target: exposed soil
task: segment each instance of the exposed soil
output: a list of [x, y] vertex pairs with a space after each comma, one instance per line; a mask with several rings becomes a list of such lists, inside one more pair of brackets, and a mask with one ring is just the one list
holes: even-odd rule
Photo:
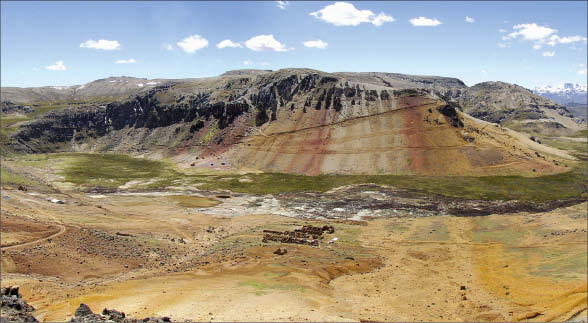
[[[199, 198], [180, 198], [180, 202], [205, 202], [211, 199], [218, 205], [201, 208], [183, 205], [167, 194], [89, 194], [70, 192], [66, 195], [52, 194], [51, 197], [66, 201], [64, 205], [48, 202], [46, 192], [3, 191], [2, 231], [25, 245], [2, 248], [2, 286], [20, 284], [23, 297], [36, 309], [33, 314], [41, 321], [62, 321], [71, 318], [81, 302], [87, 304], [96, 312], [103, 308], [115, 308], [131, 318], [170, 316], [175, 320], [254, 321], [470, 321], [561, 320], [585, 316], [586, 203], [563, 207], [552, 203], [540, 212], [530, 204], [513, 204], [483, 201], [459, 201], [421, 195], [400, 190], [372, 185], [356, 185], [323, 193], [298, 193], [263, 196], [233, 194], [221, 199], [212, 191], [208, 196], [185, 192], [179, 195]], [[318, 236], [318, 246], [262, 241], [267, 232], [295, 231], [310, 225], [317, 227], [334, 226]], [[467, 209], [468, 205], [496, 215], [477, 217], [450, 216], [451, 207]], [[60, 225], [66, 228], [60, 235], [47, 239], [52, 234], [59, 233]]]

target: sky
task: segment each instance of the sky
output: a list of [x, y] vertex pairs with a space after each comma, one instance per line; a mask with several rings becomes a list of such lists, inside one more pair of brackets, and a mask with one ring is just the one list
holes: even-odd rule
[[485, 81], [503, 81], [531, 88], [568, 82], [586, 85], [587, 45], [587, 1], [538, 1], [508, 2], [486, 1], [426, 2], [374, 1], [349, 2], [295, 1], [236, 1], [198, 2], [130, 1], [92, 2], [88, 1], [38, 2], [1, 1], [1, 85], [25, 87], [53, 85], [76, 85], [111, 76], [128, 76], [150, 78], [187, 78], [215, 76], [234, 69], [275, 69], [298, 67], [310, 68], [328, 72], [386, 72], [457, 77], [470, 86]]

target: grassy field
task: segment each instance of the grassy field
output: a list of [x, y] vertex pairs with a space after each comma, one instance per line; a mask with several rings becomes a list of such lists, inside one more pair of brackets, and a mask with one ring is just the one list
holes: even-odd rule
[[17, 186], [21, 185], [28, 186], [37, 186], [40, 184], [25, 176], [12, 171], [4, 167], [0, 168], [0, 169], [0, 178], [3, 185], [8, 185]]
[[[193, 174], [186, 174], [174, 168], [172, 164], [165, 162], [114, 154], [88, 154], [66, 153], [64, 154], [50, 154], [48, 160], [61, 160], [62, 168], [61, 175], [65, 177], [65, 181], [85, 187], [96, 186], [115, 188], [131, 181], [142, 183], [140, 189], [159, 189], [171, 185], [189, 185], [198, 184], [200, 189], [213, 190], [226, 190], [254, 194], [267, 194], [294, 191], [317, 191], [322, 192], [344, 185], [364, 183], [372, 183], [389, 185], [452, 197], [472, 199], [507, 200], [513, 199], [528, 200], [547, 200], [585, 196], [587, 188], [586, 180], [585, 163], [566, 173], [537, 177], [507, 176], [471, 177], [463, 176], [444, 177], [424, 176], [356, 175], [330, 175], [312, 176], [272, 173], [248, 174], [244, 175], [210, 171]], [[238, 181], [245, 178], [251, 182]], [[38, 158], [43, 159], [45, 154]]]
[[[39, 155], [23, 157], [22, 164], [38, 167], [45, 163], [54, 164], [66, 181], [78, 185], [82, 190], [92, 187], [117, 188], [130, 182], [129, 188], [137, 190], [148, 190], [163, 189], [168, 186], [198, 185], [199, 190], [225, 190], [253, 194], [270, 194], [297, 191], [314, 191], [323, 192], [338, 187], [352, 184], [371, 183], [395, 186], [401, 188], [459, 198], [497, 200], [550, 200], [586, 196], [587, 189], [585, 163], [577, 166], [569, 172], [539, 177], [505, 176], [472, 177], [464, 176], [405, 176], [383, 175], [331, 175], [309, 176], [277, 173], [241, 174], [226, 172], [208, 171], [185, 173], [175, 168], [173, 164], [166, 162], [133, 157], [126, 155], [113, 154], [59, 153], [60, 154]], [[7, 180], [15, 181], [7, 175]]]

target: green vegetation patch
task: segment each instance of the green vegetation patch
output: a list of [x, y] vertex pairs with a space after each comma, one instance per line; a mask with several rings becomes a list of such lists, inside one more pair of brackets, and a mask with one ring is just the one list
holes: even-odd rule
[[431, 221], [431, 223], [415, 231], [407, 240], [420, 241], [449, 241], [449, 234], [448, 229], [443, 219], [438, 219]]
[[251, 287], [255, 289], [255, 294], [259, 296], [264, 294], [268, 291], [274, 290], [281, 291], [286, 291], [303, 292], [305, 291], [305, 287], [299, 285], [291, 284], [284, 284], [280, 283], [274, 284], [268, 284], [254, 280], [244, 281], [239, 283], [239, 286], [246, 286]]
[[4, 167], [0, 167], [0, 177], [2, 185], [11, 185], [16, 186], [20, 185], [29, 186], [38, 186], [39, 183], [25, 176], [12, 171]]
[[572, 137], [587, 138], [588, 136], [588, 130], [586, 129], [584, 129], [577, 132], [577, 133], [572, 136]]
[[190, 208], [199, 208], [210, 207], [215, 206], [221, 203], [220, 201], [204, 197], [193, 196], [187, 195], [171, 195], [173, 196], [168, 196], [168, 200], [169, 199], [175, 202], [180, 206]]
[[[215, 175], [204, 175], [189, 177], [188, 181], [204, 183], [201, 188], [211, 190], [222, 189], [253, 194], [271, 194], [296, 191], [317, 191], [322, 192], [346, 185], [368, 183], [387, 185], [457, 198], [470, 199], [505, 200], [551, 200], [578, 197], [585, 193], [587, 189], [585, 168], [578, 167], [569, 172], [538, 177], [508, 176], [487, 176], [483, 177], [463, 176], [427, 176], [415, 175], [407, 176], [385, 175], [329, 175], [309, 176], [292, 174], [270, 173], [239, 175], [234, 176], [231, 180], [222, 181], [209, 179]], [[239, 181], [243, 176], [251, 180], [247, 182]]]
[[65, 177], [65, 181], [83, 186], [96, 186], [114, 188], [121, 186], [130, 181], [145, 181], [147, 188], [159, 187], [168, 185], [180, 175], [173, 171], [163, 162], [146, 159], [130, 157], [126, 155], [112, 154], [54, 154], [51, 158], [62, 157], [66, 158], [67, 164], [61, 172]]
[[568, 139], [562, 138], [550, 138], [546, 137], [540, 139], [542, 143], [552, 147], [567, 151], [571, 153], [581, 154], [584, 158], [588, 152], [588, 145], [586, 142], [576, 141]]
[[525, 233], [517, 230], [518, 226], [513, 226], [506, 218], [498, 216], [488, 216], [486, 217], [479, 217], [473, 218], [476, 228], [473, 237], [473, 242], [480, 243], [488, 243], [495, 242], [500, 243], [508, 247], [517, 245], [523, 240]]
[[[324, 192], [344, 185], [370, 183], [395, 186], [400, 188], [464, 199], [509, 200], [529, 200], [544, 201], [585, 196], [587, 191], [585, 163], [579, 165], [570, 172], [537, 177], [511, 176], [487, 176], [483, 177], [463, 176], [429, 176], [413, 175], [407, 176], [385, 175], [329, 175], [309, 176], [293, 174], [272, 173], [243, 174], [209, 171], [194, 171], [190, 174], [182, 173], [170, 163], [118, 154], [65, 153], [67, 154], [49, 154], [49, 159], [63, 159], [62, 174], [67, 182], [82, 186], [115, 188], [131, 181], [138, 181], [141, 189], [161, 189], [171, 185], [197, 185], [204, 190], [225, 190], [253, 194], [273, 194], [286, 192], [307, 191]], [[239, 181], [246, 178], [248, 181]]]
[[532, 251], [533, 253], [542, 255], [545, 262], [538, 266], [534, 267], [530, 273], [533, 275], [540, 276], [549, 277], [556, 280], [561, 279], [586, 279], [587, 269], [586, 264], [588, 261], [586, 246], [585, 245], [581, 247], [576, 247], [572, 249], [567, 247], [563, 250], [561, 246], [558, 248], [549, 247], [545, 248], [538, 248]]

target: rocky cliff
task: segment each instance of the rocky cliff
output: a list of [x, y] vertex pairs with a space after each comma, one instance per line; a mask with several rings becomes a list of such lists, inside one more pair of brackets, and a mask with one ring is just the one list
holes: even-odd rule
[[[163, 84], [106, 105], [55, 110], [22, 126], [11, 138], [10, 145], [13, 150], [28, 152], [46, 152], [60, 150], [146, 152], [164, 154], [198, 166], [300, 173], [314, 175], [328, 173], [461, 174], [528, 170], [532, 169], [555, 171], [561, 167], [544, 156], [547, 148], [507, 129], [472, 118], [462, 113], [460, 105], [447, 98], [447, 91], [439, 92], [448, 86], [465, 87], [459, 80], [433, 77], [406, 80], [395, 74], [373, 73], [341, 73], [331, 74], [309, 69], [286, 69], [273, 72], [249, 72], [229, 73], [220, 77]], [[564, 159], [570, 157], [552, 149], [550, 153]], [[427, 85], [420, 88], [411, 87], [411, 81]]]

